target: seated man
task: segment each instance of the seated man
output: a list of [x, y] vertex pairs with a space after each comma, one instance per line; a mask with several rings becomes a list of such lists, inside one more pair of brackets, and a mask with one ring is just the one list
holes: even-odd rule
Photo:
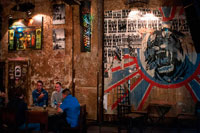
[[60, 103], [62, 103], [62, 90], [63, 90], [61, 86], [61, 83], [59, 82], [57, 82], [55, 86], [55, 91], [52, 92], [51, 101], [51, 107], [56, 108], [58, 106], [59, 106]]
[[[15, 96], [9, 101], [7, 105], [7, 109], [14, 112], [16, 116], [16, 124], [19, 129], [25, 129], [25, 121], [26, 117], [25, 116], [25, 112], [28, 108], [27, 109], [27, 105], [24, 101], [24, 95], [22, 90], [19, 86], [18, 88], [15, 88], [15, 93], [14, 91]], [[34, 129], [32, 130], [39, 131], [40, 129], [40, 124], [38, 123], [30, 123], [27, 125], [29, 129]]]
[[58, 106], [57, 112], [61, 113], [59, 114], [61, 115], [55, 115], [49, 118], [49, 125], [51, 125], [52, 130], [56, 131], [58, 130], [62, 130], [64, 126], [74, 127], [78, 126], [78, 121], [80, 113], [80, 105], [77, 99], [71, 95], [71, 93], [69, 89], [65, 89], [62, 91], [63, 101], [59, 108]]
[[45, 105], [46, 106], [48, 102], [48, 95], [47, 91], [43, 88], [43, 83], [40, 79], [38, 82], [37, 80], [37, 87], [32, 93], [33, 100], [33, 104], [36, 106], [44, 106]]
[[62, 103], [58, 109], [58, 112], [64, 112], [65, 110], [66, 116], [66, 121], [71, 127], [75, 127], [78, 126], [78, 118], [80, 114], [80, 105], [77, 99], [71, 95], [71, 93], [69, 89], [65, 89], [65, 91], [64, 89], [62, 93], [63, 95], [63, 99], [64, 99]]

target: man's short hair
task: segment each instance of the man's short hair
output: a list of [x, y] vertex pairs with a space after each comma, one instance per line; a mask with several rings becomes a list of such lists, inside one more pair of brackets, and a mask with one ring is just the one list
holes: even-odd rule
[[59, 82], [56, 82], [57, 85], [58, 83], [61, 87], [63, 85]]
[[40, 80], [38, 80], [37, 83], [41, 83], [43, 86], [43, 82]]
[[65, 88], [62, 92], [62, 94], [68, 95], [72, 93], [71, 92], [68, 88]]

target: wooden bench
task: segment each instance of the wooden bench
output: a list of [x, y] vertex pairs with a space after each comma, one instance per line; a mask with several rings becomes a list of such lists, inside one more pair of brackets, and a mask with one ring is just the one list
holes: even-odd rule
[[87, 131], [86, 116], [86, 105], [84, 104], [85, 105], [81, 105], [80, 108], [80, 112], [78, 126], [76, 127], [71, 128], [73, 127], [64, 127], [63, 131], [65, 132], [72, 133], [86, 133]]

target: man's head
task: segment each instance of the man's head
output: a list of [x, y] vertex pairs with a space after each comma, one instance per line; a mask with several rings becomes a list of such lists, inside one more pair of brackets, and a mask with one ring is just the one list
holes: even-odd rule
[[72, 93], [71, 92], [68, 88], [67, 88], [63, 90], [62, 93], [63, 99]]
[[43, 87], [43, 82], [40, 80], [38, 80], [37, 83], [37, 88], [38, 92], [42, 92], [41, 91]]
[[61, 83], [59, 82], [57, 82], [55, 86], [56, 91], [59, 92], [61, 91]]

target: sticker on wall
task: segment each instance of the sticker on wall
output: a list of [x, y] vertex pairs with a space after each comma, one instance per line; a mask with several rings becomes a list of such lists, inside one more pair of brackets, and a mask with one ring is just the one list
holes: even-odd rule
[[15, 66], [15, 78], [21, 77], [21, 66]]
[[65, 24], [65, 4], [54, 4], [53, 7], [53, 24]]
[[64, 49], [65, 47], [65, 29], [53, 29], [53, 50]]

